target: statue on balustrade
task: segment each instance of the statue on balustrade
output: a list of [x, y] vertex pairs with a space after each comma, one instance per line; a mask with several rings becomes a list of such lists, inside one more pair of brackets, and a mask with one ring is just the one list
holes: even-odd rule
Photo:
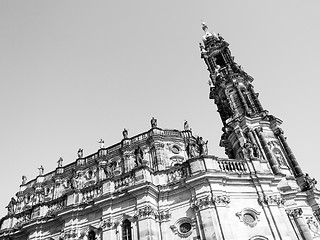
[[39, 172], [39, 176], [42, 176], [44, 172], [44, 169], [42, 165], [38, 168]]
[[200, 157], [202, 155], [206, 155], [208, 154], [208, 150], [207, 145], [208, 141], [205, 142], [202, 137], [197, 137], [197, 142], [196, 140], [199, 149], [199, 153]]
[[8, 210], [8, 215], [10, 215], [14, 214], [14, 209], [17, 203], [17, 201], [12, 197], [9, 203], [6, 207]]
[[[101, 138], [99, 142], [98, 142], [100, 145], [100, 149], [104, 148], [104, 140], [102, 139]], [[79, 148], [79, 150], [80, 150], [80, 149]], [[78, 152], [79, 154], [79, 151]]]
[[187, 121], [188, 120], [185, 120], [184, 125], [184, 131], [188, 131], [191, 130]]
[[259, 149], [260, 148], [256, 145], [258, 144], [253, 144], [253, 147], [254, 155], [256, 158], [260, 158], [261, 157]]
[[151, 128], [157, 128], [157, 119], [156, 119], [153, 117], [152, 116], [151, 123]]
[[197, 148], [196, 144], [192, 142], [189, 140], [187, 140], [186, 151], [189, 158], [192, 158], [198, 156], [199, 154], [197, 150]]
[[135, 162], [136, 166], [139, 166], [143, 164], [142, 161], [144, 156], [143, 151], [139, 145], [135, 150], [134, 152], [135, 156]]
[[[81, 148], [79, 148], [77, 153], [78, 157], [78, 158], [82, 158], [83, 156], [83, 149]], [[102, 139], [100, 141], [104, 141]], [[101, 145], [100, 148], [102, 148]], [[104, 143], [105, 142], [103, 142], [103, 143]]]
[[59, 169], [61, 167], [62, 167], [63, 158], [61, 156], [58, 161], [57, 161]]
[[128, 131], [125, 127], [122, 133], [123, 137], [123, 139], [127, 139], [128, 137]]
[[22, 185], [25, 185], [27, 182], [27, 178], [24, 174], [22, 177]]
[[107, 178], [108, 178], [113, 176], [113, 172], [115, 168], [116, 164], [116, 162], [112, 162], [107, 164], [103, 167], [103, 169], [105, 174]]
[[254, 151], [252, 143], [248, 141], [248, 143], [247, 141], [244, 145], [244, 149], [243, 153], [244, 155], [244, 159], [251, 159], [255, 157], [254, 155]]

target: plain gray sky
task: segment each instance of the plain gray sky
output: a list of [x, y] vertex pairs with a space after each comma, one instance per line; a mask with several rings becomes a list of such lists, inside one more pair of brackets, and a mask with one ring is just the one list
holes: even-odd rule
[[315, 178], [319, 177], [318, 140], [320, 132], [317, 122], [320, 115], [318, 110], [319, 96], [319, 57], [320, 49], [319, 16], [320, 1], [258, 1], [254, 0], [238, 1], [83, 1], [4, 1], [0, 2], [0, 79], [1, 83], [0, 98], [1, 119], [0, 132], [1, 169], [0, 179], [1, 185], [0, 216], [4, 216], [9, 199], [19, 190], [22, 175], [26, 175], [29, 180], [38, 176], [38, 166], [43, 165], [46, 173], [56, 168], [59, 157], [63, 157], [64, 165], [75, 161], [79, 147], [84, 148], [84, 154], [88, 155], [98, 150], [98, 139], [103, 138], [107, 147], [121, 140], [123, 127], [129, 128], [129, 137], [148, 130], [152, 116], [158, 119], [158, 126], [163, 128], [182, 129], [184, 119], [188, 121], [194, 132], [209, 140], [209, 154], [225, 157], [224, 150], [218, 146], [221, 134], [222, 124], [213, 102], [208, 99], [208, 74], [205, 64], [200, 57], [198, 43], [202, 40], [201, 19], [206, 22], [210, 30], [220, 33], [230, 44], [230, 48], [237, 62], [255, 79], [253, 83], [263, 105], [270, 113], [284, 120], [283, 127], [289, 143], [303, 170]]

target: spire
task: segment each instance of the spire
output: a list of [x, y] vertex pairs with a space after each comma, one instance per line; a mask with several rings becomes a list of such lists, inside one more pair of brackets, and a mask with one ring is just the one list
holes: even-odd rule
[[208, 32], [208, 28], [206, 24], [204, 24], [206, 23], [201, 20], [202, 26], [203, 31], [206, 33]]
[[218, 39], [218, 35], [216, 33], [212, 32], [213, 33], [209, 32], [208, 27], [205, 23], [205, 21], [204, 23], [201, 19], [202, 28], [205, 33], [205, 35], [203, 37], [203, 41], [205, 41], [208, 39], [206, 38], [213, 37], [214, 39]]

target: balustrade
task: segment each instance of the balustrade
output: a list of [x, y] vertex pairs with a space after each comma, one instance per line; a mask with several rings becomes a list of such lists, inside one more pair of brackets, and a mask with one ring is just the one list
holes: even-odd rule
[[218, 164], [220, 170], [226, 172], [246, 173], [248, 172], [248, 170], [246, 166], [244, 161], [230, 160], [217, 160]]
[[128, 176], [124, 176], [115, 180], [114, 183], [115, 190], [118, 190], [124, 187], [126, 187], [134, 185], [134, 177], [131, 175], [126, 175]]

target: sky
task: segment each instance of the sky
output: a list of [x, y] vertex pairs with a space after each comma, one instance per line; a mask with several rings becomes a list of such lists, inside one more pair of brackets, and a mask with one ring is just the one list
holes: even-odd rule
[[187, 0], [165, 1], [81, 1], [14, 1], [2, 0], [0, 4], [0, 123], [1, 183], [0, 218], [7, 213], [5, 207], [19, 189], [22, 174], [30, 180], [38, 176], [38, 166], [43, 165], [45, 174], [56, 169], [58, 159], [62, 157], [65, 165], [76, 160], [78, 148], [83, 148], [85, 156], [98, 151], [100, 139], [104, 139], [106, 147], [121, 141], [123, 128], [129, 129], [129, 137], [149, 130], [151, 117], [157, 118], [159, 127], [182, 130], [184, 119], [188, 121], [194, 133], [209, 141], [209, 154], [225, 158], [224, 149], [219, 147], [222, 124], [213, 101], [209, 99], [208, 72], [199, 52], [199, 43], [202, 38], [201, 20], [205, 21], [210, 30], [220, 34], [230, 45], [230, 49], [236, 60], [254, 80], [253, 84], [263, 106], [272, 114], [284, 121], [282, 126], [290, 146], [303, 170], [320, 181], [318, 169], [320, 165], [317, 151], [320, 132], [317, 122], [320, 116], [318, 104], [320, 100], [319, 92], [320, 14], [320, 1], [276, 0], [266, 1], [247, 0], [241, 1], [191, 1]]

